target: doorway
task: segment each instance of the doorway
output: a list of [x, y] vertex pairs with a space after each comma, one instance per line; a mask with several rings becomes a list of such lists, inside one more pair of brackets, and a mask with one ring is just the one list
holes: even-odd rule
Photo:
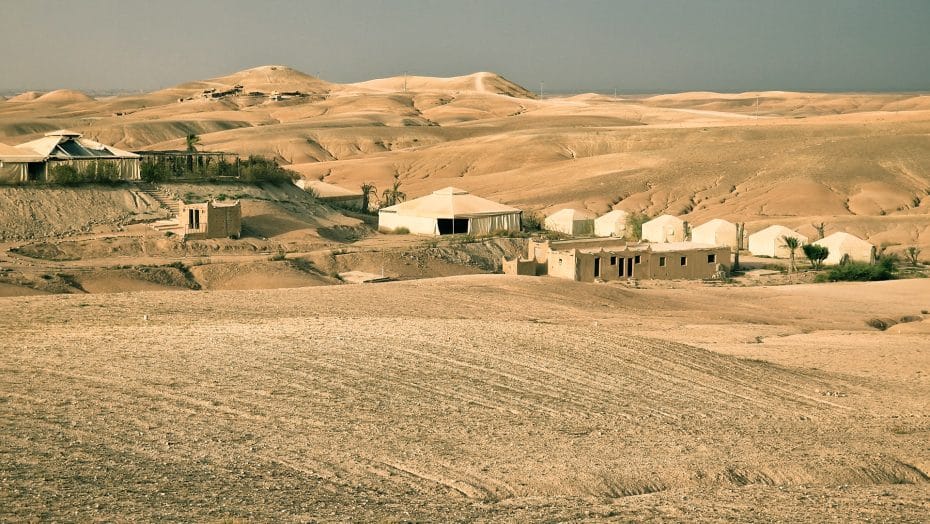
[[40, 162], [31, 162], [27, 164], [27, 181], [37, 181], [41, 180], [44, 174], [45, 170], [45, 164]]
[[439, 218], [437, 221], [438, 230], [440, 235], [457, 234], [465, 234], [469, 232], [469, 219], [457, 219]]
[[600, 270], [600, 258], [595, 256], [594, 261], [594, 278], [600, 278], [601, 275]]
[[631, 279], [634, 275], [633, 274], [634, 262], [634, 258], [630, 258], [626, 259], [627, 267], [626, 276]]

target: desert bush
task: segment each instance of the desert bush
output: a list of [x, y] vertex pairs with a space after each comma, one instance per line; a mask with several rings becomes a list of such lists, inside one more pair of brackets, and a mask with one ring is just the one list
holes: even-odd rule
[[854, 281], [880, 281], [893, 279], [896, 268], [895, 262], [889, 258], [884, 258], [876, 264], [870, 264], [859, 262], [849, 262], [831, 268], [828, 273], [819, 275], [815, 281], [821, 282]]
[[629, 239], [638, 241], [642, 239], [642, 228], [643, 224], [649, 221], [650, 217], [643, 213], [631, 213], [627, 219], [627, 224], [626, 233]]
[[920, 248], [915, 246], [911, 246], [905, 249], [905, 255], [910, 265], [915, 267], [919, 265], [919, 261], [918, 258], [921, 252]]
[[538, 214], [532, 213], [524, 213], [521, 217], [521, 230], [527, 232], [537, 232], [543, 230], [544, 222], [542, 218]]
[[66, 164], [53, 164], [48, 167], [48, 176], [49, 182], [65, 186], [70, 186], [77, 185], [84, 182], [82, 174], [77, 169], [70, 165]]
[[390, 231], [390, 233], [400, 235], [410, 234], [409, 228], [405, 227], [399, 227]]
[[811, 264], [814, 269], [821, 269], [823, 262], [829, 255], [829, 250], [827, 247], [815, 244], [806, 244], [802, 246], [802, 251]]
[[252, 183], [271, 183], [275, 184], [290, 183], [300, 178], [299, 174], [295, 172], [281, 167], [274, 160], [270, 160], [263, 157], [253, 155], [244, 161], [240, 162], [240, 178], [243, 182]]

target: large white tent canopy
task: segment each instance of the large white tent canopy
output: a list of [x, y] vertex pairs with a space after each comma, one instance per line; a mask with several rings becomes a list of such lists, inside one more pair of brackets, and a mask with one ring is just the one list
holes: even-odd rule
[[394, 231], [405, 227], [411, 234], [440, 235], [457, 233], [486, 234], [496, 231], [520, 231], [521, 210], [479, 197], [472, 195], [466, 191], [452, 187], [448, 187], [419, 198], [384, 208], [379, 211], [379, 230]]

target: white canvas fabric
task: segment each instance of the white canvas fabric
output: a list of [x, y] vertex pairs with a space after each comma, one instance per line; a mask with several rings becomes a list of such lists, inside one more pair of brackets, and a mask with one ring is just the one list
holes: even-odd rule
[[646, 241], [659, 243], [668, 242], [679, 242], [685, 240], [685, 232], [684, 221], [676, 217], [666, 214], [655, 218], [643, 224], [642, 229], [642, 239]]
[[[519, 231], [521, 210], [473, 195], [466, 191], [452, 187], [448, 187], [418, 198], [379, 210], [379, 230], [395, 230], [404, 226], [413, 234], [440, 235], [440, 220], [467, 221], [467, 233], [472, 234], [486, 234], [497, 230], [512, 231]], [[458, 227], [466, 227], [459, 223]]]
[[590, 211], [574, 209], [561, 209], [545, 218], [544, 225], [546, 230], [553, 231], [575, 236], [582, 236], [594, 234], [594, 222], [596, 215]]
[[749, 251], [756, 256], [766, 256], [776, 258], [788, 258], [791, 251], [784, 247], [784, 237], [796, 237], [802, 245], [808, 242], [808, 237], [786, 227], [778, 225], [772, 225], [756, 233], [748, 236], [748, 243]]
[[845, 232], [836, 232], [812, 243], [826, 247], [829, 251], [824, 263], [831, 265], [839, 264], [846, 255], [851, 261], [864, 262], [869, 263], [874, 262], [875, 246], [867, 241]]
[[691, 229], [691, 240], [695, 242], [723, 246], [728, 246], [732, 249], [737, 249], [737, 229], [736, 225], [728, 221], [720, 219], [713, 219], [705, 223]]
[[626, 211], [620, 210], [613, 210], [595, 219], [594, 224], [594, 235], [600, 237], [624, 237], [626, 231], [629, 215]]

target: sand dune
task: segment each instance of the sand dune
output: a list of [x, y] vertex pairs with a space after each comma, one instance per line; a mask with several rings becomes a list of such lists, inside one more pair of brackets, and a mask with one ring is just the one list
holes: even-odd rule
[[429, 92], [433, 91], [452, 92], [474, 92], [500, 94], [520, 98], [535, 98], [534, 94], [521, 86], [510, 81], [495, 73], [479, 72], [473, 74], [449, 78], [421, 76], [398, 76], [371, 80], [348, 85], [346, 88], [360, 88], [364, 90], [387, 92]]
[[79, 91], [66, 89], [62, 89], [49, 92], [34, 99], [34, 103], [43, 103], [53, 105], [67, 105], [85, 102], [91, 102], [95, 100], [87, 95]]
[[32, 101], [42, 96], [45, 93], [34, 91], [27, 91], [14, 96], [9, 98], [8, 101], [15, 102], [25, 102]]
[[[930, 118], [930, 97], [917, 93], [799, 93], [768, 91], [730, 94], [701, 92], [621, 99], [593, 94], [535, 100], [530, 92], [491, 72], [447, 78], [413, 76], [393, 77], [352, 84], [333, 84], [282, 66], [265, 66], [152, 93], [70, 103], [64, 113], [54, 104], [6, 103], [0, 109], [0, 140], [14, 145], [54, 128], [73, 128], [128, 150], [181, 148], [187, 133], [198, 133], [206, 150], [268, 155], [310, 177], [354, 188], [367, 181], [384, 188], [396, 173], [411, 198], [451, 184], [539, 213], [565, 206], [581, 206], [600, 213], [615, 208], [652, 214], [677, 213], [693, 223], [717, 217], [760, 225], [777, 221], [803, 225], [816, 220], [868, 233], [873, 241], [930, 248], [930, 237], [917, 224], [930, 213]], [[238, 84], [247, 90], [299, 90], [312, 96], [280, 101], [244, 96], [205, 99], [199, 96], [203, 89], [228, 89]]]

